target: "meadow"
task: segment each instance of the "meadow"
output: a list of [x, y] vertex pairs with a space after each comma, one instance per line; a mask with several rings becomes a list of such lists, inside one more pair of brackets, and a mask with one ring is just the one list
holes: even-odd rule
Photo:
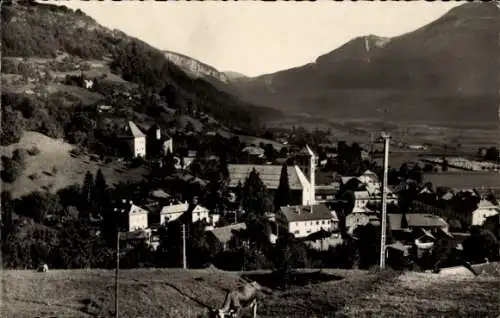
[[[403, 317], [497, 317], [500, 313], [498, 302], [498, 288], [500, 281], [497, 264], [495, 269], [476, 277], [463, 273], [440, 275], [421, 273], [399, 273], [391, 271], [370, 271], [322, 269], [325, 273], [338, 276], [338, 280], [300, 286], [293, 286], [285, 290], [275, 290], [260, 303], [258, 311], [259, 317]], [[114, 271], [100, 270], [50, 270], [46, 273], [18, 270], [7, 270], [2, 272], [2, 305], [0, 311], [1, 317], [111, 317], [114, 310]], [[174, 318], [205, 317], [209, 308], [220, 307], [228, 290], [242, 284], [241, 273], [226, 272], [211, 268], [203, 270], [157, 269], [120, 270], [119, 301], [120, 317], [170, 317]]]
[[143, 167], [132, 169], [126, 167], [124, 163], [115, 161], [106, 164], [87, 155], [83, 154], [76, 156], [70, 153], [76, 147], [61, 140], [54, 139], [39, 133], [27, 131], [18, 143], [7, 146], [0, 147], [0, 155], [12, 156], [12, 151], [17, 148], [29, 150], [35, 147], [40, 151], [37, 155], [31, 156], [27, 156], [26, 168], [21, 176], [12, 183], [2, 183], [3, 189], [11, 191], [13, 198], [18, 197], [36, 191], [47, 191], [55, 192], [60, 189], [75, 183], [82, 184], [86, 172], [89, 171], [95, 175], [98, 169], [101, 169], [106, 179], [108, 184], [112, 185], [121, 182], [142, 180], [147, 173], [147, 169]]

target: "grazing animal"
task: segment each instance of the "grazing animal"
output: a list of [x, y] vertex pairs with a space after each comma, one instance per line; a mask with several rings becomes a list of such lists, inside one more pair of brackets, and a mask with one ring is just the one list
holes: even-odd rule
[[38, 269], [39, 272], [48, 272], [48, 265], [46, 264], [42, 264], [44, 265], [41, 265]]
[[216, 318], [224, 318], [228, 315], [231, 317], [240, 317], [242, 309], [246, 308], [250, 308], [253, 313], [253, 318], [257, 318], [257, 308], [258, 298], [260, 291], [270, 292], [270, 290], [259, 285], [257, 282], [253, 281], [245, 284], [236, 289], [230, 290], [226, 295], [224, 303], [221, 309], [216, 310]]

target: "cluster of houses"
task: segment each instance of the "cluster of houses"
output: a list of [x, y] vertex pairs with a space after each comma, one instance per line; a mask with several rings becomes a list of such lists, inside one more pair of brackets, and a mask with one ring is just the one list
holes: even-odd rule
[[[276, 213], [268, 213], [269, 220], [274, 226], [270, 239], [273, 243], [279, 234], [287, 232], [298, 238], [304, 238], [310, 246], [319, 249], [325, 249], [342, 241], [336, 233], [319, 241], [306, 239], [321, 231], [332, 233], [338, 232], [338, 217], [331, 203], [336, 202], [336, 195], [341, 187], [354, 188], [354, 210], [346, 219], [346, 227], [351, 234], [357, 227], [368, 224], [380, 225], [380, 214], [379, 207], [382, 201], [382, 185], [377, 174], [369, 170], [358, 176], [335, 176], [331, 173], [317, 171], [318, 162], [315, 153], [307, 146], [308, 159], [304, 163], [288, 166], [288, 175], [290, 191], [290, 205], [281, 207]], [[220, 216], [195, 202], [177, 202], [161, 190], [155, 190], [151, 195], [157, 203], [147, 207], [140, 207], [131, 202], [125, 202], [122, 211], [126, 217], [127, 231], [122, 240], [144, 240], [154, 248], [158, 246], [158, 239], [155, 235], [155, 228], [159, 225], [164, 225], [187, 215], [191, 218], [190, 222], [204, 221], [206, 225], [206, 232], [226, 247], [234, 231], [246, 228], [245, 223], [236, 223], [219, 227]], [[389, 226], [394, 234], [419, 231], [426, 238], [438, 229], [448, 229], [448, 225], [439, 209], [415, 199], [411, 213], [404, 214], [388, 213]], [[127, 140], [132, 157], [146, 157], [149, 152], [165, 154], [169, 151], [173, 153], [173, 140], [162, 134], [159, 127], [154, 125], [145, 134], [132, 122], [128, 122], [128, 134], [122, 136]], [[272, 194], [278, 189], [282, 166], [270, 164], [229, 164], [229, 190], [244, 184], [252, 170], [256, 170], [265, 186]], [[500, 218], [500, 207], [481, 197], [479, 205], [470, 215], [470, 225], [482, 225]], [[398, 193], [408, 186], [408, 181], [402, 181], [401, 185], [387, 188], [387, 203], [398, 205]], [[189, 165], [189, 157], [194, 158], [196, 154], [191, 152], [184, 162], [183, 170]], [[445, 193], [442, 198], [452, 200], [454, 193]], [[429, 190], [424, 187], [419, 191], [424, 192]]]
[[129, 121], [126, 126], [120, 138], [125, 141], [132, 157], [140, 157], [145, 158], [146, 156], [159, 154], [164, 155], [169, 151], [173, 154], [173, 138], [167, 136], [163, 133], [158, 125], [153, 125], [144, 133], [133, 121]]

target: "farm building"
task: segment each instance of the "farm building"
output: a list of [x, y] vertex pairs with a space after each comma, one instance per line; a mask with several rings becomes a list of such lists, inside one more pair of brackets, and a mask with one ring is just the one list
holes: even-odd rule
[[481, 200], [478, 205], [477, 209], [472, 212], [472, 225], [476, 225], [481, 226], [485, 221], [488, 217], [500, 214], [500, 206], [492, 204], [492, 203], [486, 200]]
[[211, 228], [211, 229], [206, 231], [206, 234], [209, 240], [213, 240], [221, 244], [223, 250], [227, 250], [228, 244], [233, 236], [234, 231], [246, 230], [246, 223], [237, 223], [229, 225], [215, 228]]
[[128, 209], [126, 209], [126, 227], [127, 231], [131, 232], [148, 228], [148, 211], [134, 204], [130, 200]]
[[133, 157], [146, 157], [146, 136], [137, 126], [133, 121], [129, 121], [127, 126], [125, 130], [125, 135], [121, 136], [126, 140], [130, 150]]
[[448, 225], [446, 221], [442, 218], [436, 215], [425, 213], [412, 213], [402, 214], [388, 213], [388, 219], [391, 231], [395, 232], [398, 231], [426, 230], [432, 233], [442, 228], [447, 229]]
[[332, 231], [338, 229], [338, 219], [335, 213], [333, 213], [323, 204], [317, 204], [315, 205], [309, 206], [299, 205], [282, 207], [276, 214], [276, 221], [278, 229], [278, 232], [285, 231], [295, 235], [295, 237], [306, 237], [311, 234], [321, 230], [328, 231]]
[[[167, 206], [164, 206], [160, 212], [160, 224], [165, 224], [174, 221], [178, 219], [189, 210], [190, 204], [186, 201], [187, 202], [176, 204], [171, 204]], [[210, 221], [209, 210], [204, 207], [200, 205], [196, 204], [192, 211], [192, 217], [191, 222], [196, 222], [204, 220], [208, 223]]]
[[[228, 166], [230, 181], [228, 187], [234, 189], [239, 185], [243, 186], [251, 171], [255, 169], [259, 175], [260, 178], [268, 190], [272, 193], [278, 189], [282, 166], [276, 165], [262, 165], [240, 164], [229, 164]], [[291, 197], [291, 204], [308, 204], [310, 199], [310, 184], [306, 177], [298, 166], [288, 166], [288, 175]]]

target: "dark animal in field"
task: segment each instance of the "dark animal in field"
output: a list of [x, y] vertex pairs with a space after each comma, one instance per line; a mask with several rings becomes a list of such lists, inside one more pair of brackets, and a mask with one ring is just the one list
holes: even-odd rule
[[252, 310], [253, 316], [255, 318], [257, 317], [257, 307], [259, 296], [261, 291], [270, 292], [270, 290], [261, 286], [261, 285], [254, 281], [245, 284], [236, 289], [230, 290], [226, 295], [224, 303], [221, 309], [215, 310], [215, 318], [236, 317], [240, 317], [242, 310], [249, 308]]
[[38, 272], [48, 272], [48, 265], [46, 264], [41, 265], [38, 269]]

